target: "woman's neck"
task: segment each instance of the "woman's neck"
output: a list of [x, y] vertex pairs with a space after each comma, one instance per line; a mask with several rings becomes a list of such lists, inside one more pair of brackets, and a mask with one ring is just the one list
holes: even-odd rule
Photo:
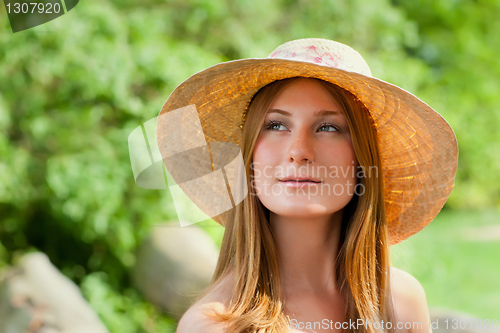
[[276, 239], [280, 263], [280, 272], [285, 295], [295, 295], [305, 293], [312, 293], [320, 295], [331, 295], [337, 293], [336, 278], [334, 267], [339, 245], [342, 219], [342, 210], [330, 216], [299, 218], [284, 217], [270, 212], [270, 224]]

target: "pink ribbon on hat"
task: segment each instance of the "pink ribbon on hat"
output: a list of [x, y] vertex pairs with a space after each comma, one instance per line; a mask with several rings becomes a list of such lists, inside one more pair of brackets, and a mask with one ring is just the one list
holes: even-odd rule
[[372, 77], [371, 72], [367, 64], [358, 52], [346, 45], [334, 41], [318, 39], [301, 39], [283, 44], [273, 51], [268, 57], [271, 58], [291, 60], [302, 61], [340, 69], [361, 74]]

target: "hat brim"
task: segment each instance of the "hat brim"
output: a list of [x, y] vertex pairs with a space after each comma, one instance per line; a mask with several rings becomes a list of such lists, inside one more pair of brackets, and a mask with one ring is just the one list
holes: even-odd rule
[[[455, 134], [447, 122], [434, 110], [412, 94], [394, 85], [378, 79], [339, 69], [301, 61], [265, 58], [236, 60], [217, 64], [193, 75], [178, 86], [172, 93], [160, 111], [160, 115], [192, 104], [196, 106], [201, 124], [207, 142], [232, 142], [241, 146], [241, 126], [242, 115], [255, 93], [260, 89], [273, 81], [294, 77], [316, 78], [333, 83], [355, 95], [368, 109], [376, 127], [382, 161], [382, 173], [384, 185], [384, 196], [386, 216], [391, 245], [396, 244], [416, 233], [430, 223], [443, 207], [453, 188], [458, 159], [458, 148]], [[223, 225], [223, 214], [213, 218]], [[161, 131], [157, 130], [158, 140], [161, 140]]]

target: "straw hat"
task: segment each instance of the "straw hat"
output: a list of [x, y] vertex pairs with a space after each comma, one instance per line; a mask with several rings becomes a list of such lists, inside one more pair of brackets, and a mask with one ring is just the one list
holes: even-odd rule
[[[271, 53], [268, 58], [235, 60], [217, 64], [193, 75], [176, 88], [165, 103], [158, 118], [157, 133], [158, 144], [163, 157], [173, 154], [166, 152], [167, 127], [161, 117], [169, 112], [189, 107], [197, 111], [199, 121], [186, 119], [185, 123], [193, 123], [194, 128], [201, 126], [206, 143], [225, 142], [241, 145], [243, 119], [249, 103], [256, 92], [273, 81], [293, 77], [304, 77], [320, 79], [333, 83], [354, 94], [368, 109], [375, 124], [381, 154], [386, 216], [391, 245], [398, 243], [419, 231], [431, 222], [444, 205], [454, 185], [458, 156], [458, 148], [455, 135], [448, 123], [429, 106], [410, 93], [394, 85], [372, 77], [369, 67], [359, 53], [348, 46], [333, 41], [313, 38], [290, 41], [280, 46]], [[197, 188], [186, 193], [191, 198], [199, 196], [206, 198], [208, 193], [201, 193], [202, 189]], [[224, 214], [213, 218], [224, 226]], [[177, 180], [183, 177], [172, 174]], [[190, 158], [189, 163], [199, 163]], [[186, 136], [183, 140], [193, 140]]]

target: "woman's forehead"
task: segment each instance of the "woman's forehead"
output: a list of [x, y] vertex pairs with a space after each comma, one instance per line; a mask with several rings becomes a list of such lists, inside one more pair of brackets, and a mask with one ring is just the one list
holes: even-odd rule
[[343, 111], [339, 104], [333, 95], [318, 82], [313, 79], [305, 79], [301, 78], [286, 87], [278, 93], [268, 107], [266, 112], [267, 114], [274, 113], [280, 114], [286, 117], [290, 117], [298, 113], [307, 113], [308, 116], [314, 117], [337, 116], [342, 115]]

